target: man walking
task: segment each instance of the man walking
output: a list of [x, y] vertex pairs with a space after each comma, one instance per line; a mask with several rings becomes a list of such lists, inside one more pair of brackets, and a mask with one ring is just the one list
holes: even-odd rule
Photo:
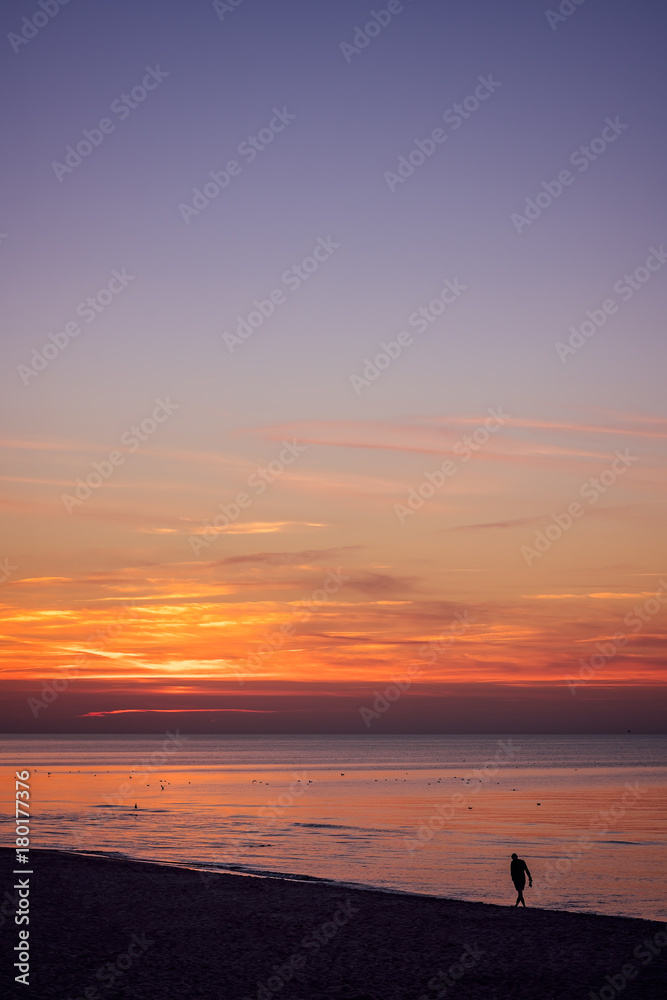
[[518, 858], [517, 853], [512, 853], [510, 869], [511, 878], [518, 893], [517, 900], [514, 906], [518, 906], [520, 903], [525, 907], [526, 905], [523, 895], [523, 891], [527, 874], [529, 881], [529, 886], [532, 887], [532, 877], [526, 864], [525, 860]]

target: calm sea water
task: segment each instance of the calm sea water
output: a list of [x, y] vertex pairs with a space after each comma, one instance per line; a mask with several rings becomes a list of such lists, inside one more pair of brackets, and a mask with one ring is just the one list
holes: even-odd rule
[[13, 785], [15, 768], [31, 770], [31, 845], [87, 852], [105, 852], [204, 869], [326, 878], [347, 883], [510, 905], [516, 898], [508, 875], [511, 851], [526, 859], [535, 883], [525, 894], [528, 905], [660, 919], [667, 917], [661, 890], [665, 876], [666, 762], [667, 736], [542, 736], [253, 737], [3, 737], [0, 755], [2, 842], [13, 844]]

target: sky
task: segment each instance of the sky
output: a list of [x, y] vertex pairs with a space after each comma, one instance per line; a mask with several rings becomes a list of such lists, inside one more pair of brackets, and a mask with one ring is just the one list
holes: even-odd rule
[[313, 732], [654, 732], [663, 730], [667, 575], [664, 516], [666, 242], [663, 9], [652, 2], [513, 3], [360, 2], [69, 2], [24, 0], [2, 8], [5, 158], [0, 241], [4, 292], [0, 575], [2, 730], [8, 732]]

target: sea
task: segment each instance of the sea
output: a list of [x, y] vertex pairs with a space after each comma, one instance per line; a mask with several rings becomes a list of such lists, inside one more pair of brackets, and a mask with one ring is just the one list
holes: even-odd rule
[[160, 736], [3, 736], [0, 743], [0, 831], [4, 845], [15, 845], [14, 772], [29, 772], [30, 847], [111, 855], [247, 876], [330, 880], [347, 885], [506, 905], [517, 899], [508, 871], [513, 851], [526, 861], [534, 883], [523, 892], [528, 906], [665, 920], [667, 737], [647, 735], [293, 736], [193, 736], [173, 729]]

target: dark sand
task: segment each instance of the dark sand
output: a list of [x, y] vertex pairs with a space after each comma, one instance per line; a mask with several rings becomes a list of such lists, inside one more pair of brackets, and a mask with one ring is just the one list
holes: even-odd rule
[[[622, 1000], [663, 998], [666, 948], [647, 962], [632, 956], [634, 949], [664, 932], [666, 925], [642, 920], [486, 904], [345, 888], [330, 883], [289, 881], [227, 874], [210, 875], [168, 866], [32, 849], [30, 911], [31, 986], [11, 985], [1, 996], [48, 1000], [135, 998], [139, 1000], [238, 1000], [259, 996], [260, 1000], [377, 998], [381, 1000], [438, 1000], [525, 1000], [590, 1000], [590, 991], [612, 998], [608, 975], [620, 985], [623, 965], [631, 961], [638, 974], [619, 991]], [[0, 928], [4, 980], [13, 959], [6, 960], [18, 938], [18, 929], [10, 918]], [[5, 886], [12, 886], [13, 851], [1, 849]], [[434, 983], [433, 978], [453, 965], [462, 978]], [[289, 982], [275, 977], [274, 965], [287, 966], [294, 955]], [[465, 973], [458, 963], [465, 951], [470, 968]], [[331, 936], [319, 946], [314, 932]], [[134, 956], [126, 957], [135, 934]], [[104, 964], [114, 963], [113, 976]]]

